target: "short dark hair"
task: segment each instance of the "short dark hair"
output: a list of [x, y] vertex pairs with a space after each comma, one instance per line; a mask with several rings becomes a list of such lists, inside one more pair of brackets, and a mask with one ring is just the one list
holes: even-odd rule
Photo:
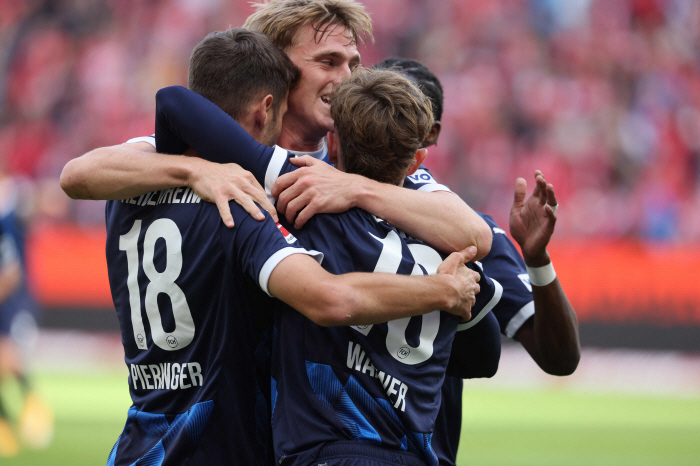
[[410, 165], [433, 124], [431, 104], [427, 97], [402, 74], [389, 70], [380, 70], [357, 67], [350, 76], [342, 80], [331, 95], [331, 114], [339, 141], [342, 168], [347, 172], [358, 174], [385, 183], [398, 184], [403, 180]]
[[276, 115], [290, 88], [298, 81], [299, 71], [283, 51], [279, 49], [263, 34], [239, 28], [234, 28], [224, 31], [214, 32], [206, 36], [194, 49], [190, 58], [188, 85], [191, 90], [207, 98], [235, 119], [244, 116], [251, 105], [268, 94], [273, 95], [273, 108]]
[[434, 120], [440, 121], [443, 113], [443, 104], [444, 96], [443, 89], [439, 80], [426, 66], [416, 60], [392, 57], [386, 59], [380, 63], [374, 66], [374, 68], [381, 69], [390, 69], [394, 68], [406, 74], [411, 80], [415, 82], [432, 103]]

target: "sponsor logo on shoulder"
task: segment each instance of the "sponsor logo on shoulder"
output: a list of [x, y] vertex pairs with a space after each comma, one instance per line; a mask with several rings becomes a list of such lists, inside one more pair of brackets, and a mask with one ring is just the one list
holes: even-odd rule
[[280, 231], [283, 235], [287, 243], [290, 244], [294, 243], [297, 239], [287, 230], [279, 223], [275, 223]]
[[532, 287], [530, 282], [529, 275], [526, 273], [522, 274], [518, 274], [518, 277], [526, 288], [528, 289], [528, 291], [532, 292]]
[[495, 227], [492, 229], [494, 233], [501, 234], [505, 235], [506, 233], [503, 229], [496, 227]]

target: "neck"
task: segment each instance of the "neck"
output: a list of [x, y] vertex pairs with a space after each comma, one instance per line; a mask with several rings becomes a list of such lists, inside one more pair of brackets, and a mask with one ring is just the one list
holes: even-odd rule
[[303, 131], [303, 127], [300, 127], [289, 124], [287, 120], [284, 120], [281, 133], [278, 140], [277, 145], [288, 150], [297, 151], [304, 151], [313, 152], [319, 150], [323, 147], [323, 140], [326, 134], [324, 131], [322, 134], [308, 134]]

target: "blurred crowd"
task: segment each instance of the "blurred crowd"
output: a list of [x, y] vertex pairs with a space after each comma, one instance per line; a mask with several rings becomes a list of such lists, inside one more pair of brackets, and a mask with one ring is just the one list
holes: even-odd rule
[[[556, 188], [560, 206], [557, 238], [639, 238], [687, 243], [700, 238], [700, 2], [692, 0], [368, 0], [364, 2], [374, 21], [374, 42], [360, 48], [364, 64], [371, 65], [389, 56], [416, 58], [428, 66], [441, 80], [445, 95], [442, 136], [425, 163], [435, 175], [476, 209], [492, 215], [506, 226], [515, 178], [524, 176], [532, 187], [532, 172], [539, 168]], [[248, 2], [219, 0], [0, 0], [0, 172], [13, 181], [20, 211], [39, 222], [73, 222], [90, 227], [104, 222], [103, 203], [69, 200], [60, 190], [57, 179], [65, 162], [94, 148], [124, 142], [129, 138], [153, 133], [154, 92], [166, 85], [185, 84], [189, 51], [209, 32], [240, 25], [252, 10]]]

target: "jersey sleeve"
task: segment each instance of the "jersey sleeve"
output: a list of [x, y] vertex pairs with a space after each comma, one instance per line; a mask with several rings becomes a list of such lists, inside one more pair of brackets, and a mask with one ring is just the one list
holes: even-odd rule
[[406, 177], [404, 183], [404, 187], [415, 190], [427, 192], [443, 191], [452, 192], [446, 185], [439, 184], [433, 177], [428, 169], [422, 165], [413, 175], [411, 175]]
[[480, 274], [479, 284], [481, 289], [476, 298], [476, 302], [472, 309], [472, 317], [468, 322], [459, 324], [453, 343], [447, 370], [448, 375], [464, 378], [483, 377], [492, 376], [496, 372], [500, 358], [500, 329], [497, 321], [492, 311], [499, 303], [503, 295], [503, 288], [499, 282], [485, 275], [483, 269], [477, 264], [468, 264], [468, 266]]
[[275, 223], [267, 212], [265, 221], [256, 221], [241, 207], [232, 200], [229, 204], [236, 225], [233, 229], [225, 227], [222, 223], [218, 226], [225, 255], [231, 264], [238, 263], [247, 275], [256, 282], [263, 291], [271, 296], [268, 287], [269, 278], [272, 272], [279, 263], [288, 256], [295, 254], [307, 254], [321, 263], [323, 259], [322, 253], [304, 248], [295, 237], [288, 232], [280, 225]]
[[180, 86], [172, 86], [160, 90], [156, 95], [156, 127], [155, 140], [159, 152], [164, 153], [181, 154], [189, 147], [195, 149], [203, 159], [218, 163], [236, 163], [253, 174], [259, 183], [264, 186], [272, 203], [271, 192], [272, 185], [280, 175], [296, 169], [289, 161], [290, 153], [278, 146], [270, 147], [259, 143], [251, 136], [232, 118], [217, 106], [198, 94]]
[[488, 255], [480, 262], [488, 276], [499, 282], [503, 288], [503, 297], [493, 311], [499, 323], [502, 333], [511, 338], [520, 328], [535, 312], [531, 286], [524, 261], [513, 242], [508, 238], [505, 231], [499, 227], [489, 215], [480, 214], [492, 229], [493, 235], [492, 247]]

